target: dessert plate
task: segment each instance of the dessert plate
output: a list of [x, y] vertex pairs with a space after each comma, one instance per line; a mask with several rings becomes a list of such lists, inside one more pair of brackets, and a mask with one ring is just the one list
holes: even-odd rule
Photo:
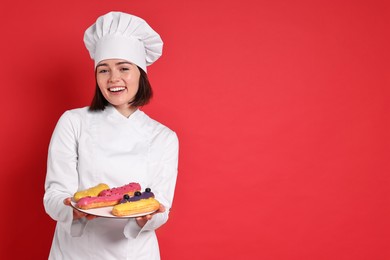
[[138, 214], [129, 215], [125, 216], [116, 216], [111, 213], [113, 206], [104, 207], [91, 209], [86, 210], [82, 209], [76, 207], [76, 203], [72, 201], [71, 202], [71, 206], [75, 209], [81, 212], [92, 215], [100, 217], [113, 218], [117, 218], [121, 219], [126, 218], [133, 218], [147, 215], [152, 213], [156, 211], [147, 212]]

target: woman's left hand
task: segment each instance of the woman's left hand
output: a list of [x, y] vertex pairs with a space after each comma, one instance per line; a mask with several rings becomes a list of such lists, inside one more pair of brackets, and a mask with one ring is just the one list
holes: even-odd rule
[[137, 224], [142, 228], [147, 222], [148, 221], [152, 219], [153, 215], [160, 213], [166, 212], [165, 211], [165, 207], [161, 203], [159, 209], [152, 213], [144, 216], [138, 217], [136, 219]]

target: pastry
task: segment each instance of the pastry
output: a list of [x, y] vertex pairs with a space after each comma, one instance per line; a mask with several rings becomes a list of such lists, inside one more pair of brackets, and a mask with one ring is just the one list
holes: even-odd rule
[[113, 206], [119, 203], [125, 194], [133, 196], [135, 192], [141, 190], [140, 184], [136, 183], [130, 183], [123, 186], [104, 190], [99, 193], [98, 196], [86, 197], [82, 198], [76, 203], [76, 207], [86, 210], [88, 209], [104, 207]]
[[116, 216], [125, 216], [139, 214], [147, 213], [156, 211], [160, 207], [160, 203], [154, 198], [154, 195], [150, 188], [146, 188], [145, 191], [141, 193], [140, 191], [135, 192], [133, 197], [128, 196], [124, 195], [122, 201], [121, 199], [120, 204], [115, 205], [112, 210], [112, 214]]
[[76, 202], [78, 202], [81, 198], [86, 197], [98, 196], [98, 195], [101, 191], [109, 189], [109, 187], [107, 184], [101, 183], [93, 187], [83, 190], [79, 191], [74, 194], [73, 199]]
[[86, 210], [96, 208], [111, 206], [118, 204], [121, 200], [123, 196], [122, 194], [114, 194], [112, 195], [104, 196], [86, 197], [82, 198], [76, 203], [76, 207], [82, 209]]
[[135, 191], [140, 191], [141, 189], [141, 187], [139, 183], [132, 182], [132, 183], [127, 184], [120, 187], [116, 187], [109, 189], [101, 191], [98, 196], [107, 196], [117, 194], [121, 194], [122, 196], [125, 194], [133, 195]]

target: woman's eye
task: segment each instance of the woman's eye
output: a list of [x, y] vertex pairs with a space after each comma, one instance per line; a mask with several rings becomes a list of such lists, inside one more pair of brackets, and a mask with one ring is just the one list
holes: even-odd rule
[[119, 70], [124, 71], [128, 71], [130, 69], [126, 67], [124, 67]]
[[105, 69], [104, 69], [100, 70], [99, 69], [98, 73], [105, 73], [109, 71]]

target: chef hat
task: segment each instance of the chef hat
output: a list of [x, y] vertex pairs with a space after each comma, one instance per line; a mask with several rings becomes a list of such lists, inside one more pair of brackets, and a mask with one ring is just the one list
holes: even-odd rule
[[110, 12], [97, 19], [95, 23], [86, 30], [84, 36], [84, 43], [91, 57], [95, 61], [95, 68], [99, 62], [106, 59], [123, 59], [132, 62], [147, 72], [146, 66], [150, 65], [161, 56], [163, 43], [159, 35], [142, 19], [133, 15], [128, 14], [121, 12]]

